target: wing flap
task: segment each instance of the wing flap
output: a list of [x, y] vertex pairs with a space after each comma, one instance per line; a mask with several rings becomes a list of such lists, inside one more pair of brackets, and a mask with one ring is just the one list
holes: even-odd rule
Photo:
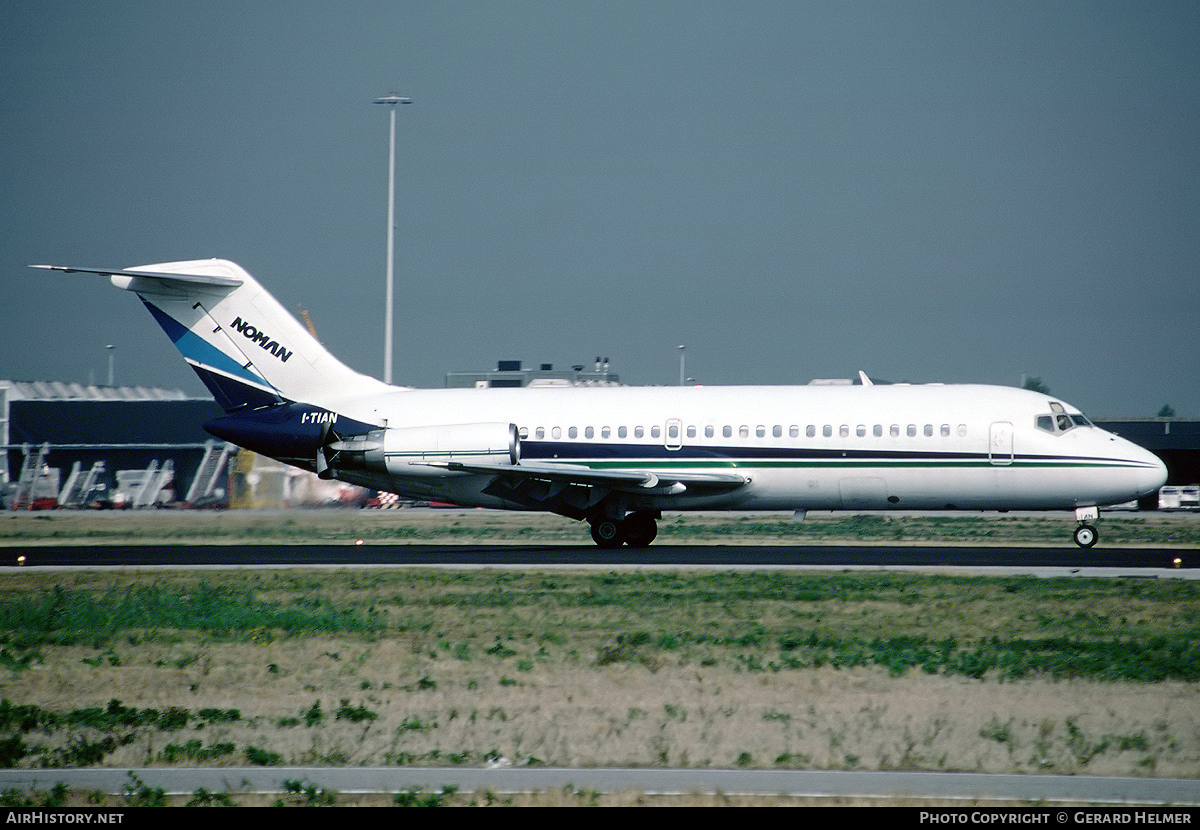
[[458, 472], [489, 475], [508, 478], [534, 480], [582, 486], [602, 486], [615, 489], [652, 490], [669, 494], [680, 493], [686, 490], [733, 490], [747, 483], [747, 477], [734, 473], [688, 472], [630, 469], [626, 470], [596, 470], [581, 465], [522, 463], [515, 465], [485, 465], [451, 461], [447, 462], [427, 462], [426, 466], [434, 466]]

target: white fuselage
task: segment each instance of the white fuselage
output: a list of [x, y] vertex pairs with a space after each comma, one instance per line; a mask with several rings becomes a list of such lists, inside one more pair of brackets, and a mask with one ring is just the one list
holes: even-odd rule
[[[992, 385], [902, 385], [766, 387], [627, 387], [515, 389], [407, 390], [335, 403], [338, 412], [391, 428], [500, 421], [519, 427], [521, 461], [595, 470], [738, 472], [747, 484], [727, 492], [630, 493], [626, 498], [628, 509], [713, 510], [774, 509], [1069, 509], [1128, 501], [1155, 491], [1165, 479], [1165, 467], [1152, 453], [1087, 423], [1076, 409], [1038, 393]], [[488, 479], [483, 476], [414, 466], [389, 466], [392, 489], [402, 494], [491, 507], [521, 507], [481, 492]]]

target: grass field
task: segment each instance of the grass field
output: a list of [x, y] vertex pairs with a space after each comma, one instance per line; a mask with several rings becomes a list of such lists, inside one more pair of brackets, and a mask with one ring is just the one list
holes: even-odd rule
[[[506, 571], [433, 569], [35, 572], [10, 569], [0, 585], [0, 765], [26, 767], [186, 765], [479, 765], [502, 757], [515, 764], [938, 770], [1200, 777], [1200, 585], [1194, 581], [962, 576], [877, 572]], [[367, 515], [325, 511], [316, 515], [142, 514], [81, 522], [78, 513], [1, 519], [0, 544], [108, 540], [293, 540], [352, 537], [391, 541], [385, 530], [428, 522], [435, 541], [577, 537], [582, 525], [517, 514], [425, 511]], [[1105, 519], [1110, 536], [1117, 525], [1146, 545], [1195, 533], [1192, 517]], [[664, 542], [727, 527], [723, 542], [760, 536], [739, 516], [697, 529], [691, 518], [664, 521]], [[1051, 517], [1012, 517], [986, 538], [1023, 539], [1071, 526]], [[828, 525], [793, 525], [770, 515], [763, 536], [830, 530]], [[594, 803], [598, 794], [557, 794], [550, 803]], [[932, 534], [931, 526], [901, 522], [902, 539]], [[869, 516], [855, 527], [897, 532]], [[321, 797], [301, 789], [296, 804]]]

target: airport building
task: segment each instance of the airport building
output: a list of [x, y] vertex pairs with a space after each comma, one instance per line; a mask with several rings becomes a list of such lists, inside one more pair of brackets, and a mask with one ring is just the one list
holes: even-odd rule
[[472, 372], [450, 372], [445, 377], [445, 388], [499, 388], [530, 387], [609, 386], [620, 385], [619, 376], [610, 370], [608, 358], [595, 357], [594, 367], [587, 367], [583, 364], [576, 364], [566, 368], [555, 369], [552, 363], [540, 363], [537, 369], [524, 368], [521, 360], [498, 360], [496, 370]]

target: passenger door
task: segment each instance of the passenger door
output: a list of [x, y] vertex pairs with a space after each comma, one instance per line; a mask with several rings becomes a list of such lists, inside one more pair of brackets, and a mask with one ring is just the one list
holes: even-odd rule
[[993, 422], [989, 431], [989, 460], [992, 465], [1001, 466], [1013, 464], [1014, 455], [1014, 433], [1012, 424], [1008, 422]]

